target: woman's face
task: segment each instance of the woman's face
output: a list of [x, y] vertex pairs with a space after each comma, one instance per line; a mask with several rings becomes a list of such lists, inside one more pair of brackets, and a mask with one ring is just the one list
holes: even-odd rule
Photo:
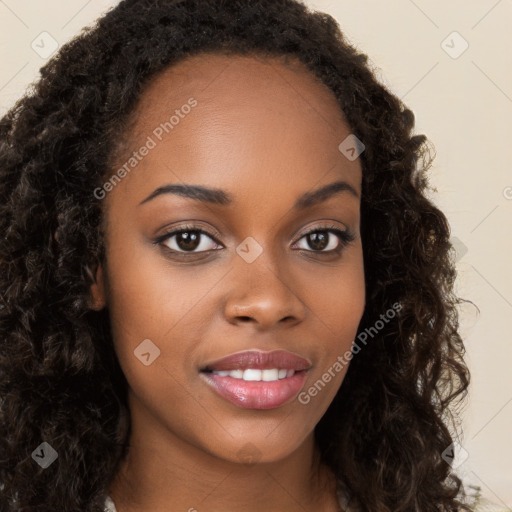
[[[116, 353], [128, 382], [133, 435], [143, 436], [155, 447], [176, 443], [237, 463], [249, 458], [273, 462], [295, 451], [311, 433], [338, 391], [348, 367], [339, 362], [351, 348], [365, 305], [363, 261], [360, 228], [361, 167], [359, 159], [349, 158], [338, 148], [351, 132], [331, 91], [300, 65], [247, 57], [211, 55], [191, 57], [167, 70], [148, 85], [138, 106], [135, 125], [130, 132], [130, 149], [119, 158], [109, 183], [105, 185], [106, 261], [92, 290], [98, 308], [108, 305]], [[228, 356], [248, 351], [255, 357], [212, 364]], [[353, 233], [354, 239], [346, 244], [334, 230]], [[336, 182], [344, 183], [321, 194], [316, 191]], [[274, 359], [265, 356], [276, 350], [286, 351]]]

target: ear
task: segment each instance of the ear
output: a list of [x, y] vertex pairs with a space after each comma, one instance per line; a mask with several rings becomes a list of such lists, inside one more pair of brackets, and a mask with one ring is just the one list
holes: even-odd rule
[[103, 268], [100, 262], [97, 267], [95, 276], [94, 277], [94, 282], [90, 288], [90, 293], [89, 306], [92, 310], [99, 311], [104, 308], [106, 304], [105, 285], [105, 281], [103, 273]]

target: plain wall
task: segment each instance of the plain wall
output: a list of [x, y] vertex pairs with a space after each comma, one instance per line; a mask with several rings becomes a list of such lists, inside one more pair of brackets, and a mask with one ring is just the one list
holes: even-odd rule
[[[348, 39], [370, 57], [380, 79], [412, 109], [416, 117], [416, 133], [424, 133], [434, 145], [437, 154], [430, 172], [432, 185], [438, 190], [431, 198], [448, 216], [455, 244], [459, 248], [457, 294], [479, 306], [480, 314], [469, 304], [461, 308], [461, 327], [472, 377], [469, 399], [463, 413], [463, 447], [469, 456], [456, 470], [465, 482], [479, 485], [488, 499], [498, 504], [512, 506], [512, 443], [510, 439], [512, 420], [512, 342], [511, 336], [512, 298], [511, 256], [512, 252], [512, 154], [509, 147], [512, 136], [512, 29], [512, 2], [508, 0], [463, 1], [417, 0], [380, 1], [376, 0], [315, 0], [306, 3], [313, 9], [325, 11], [336, 18]], [[32, 44], [42, 53], [52, 46], [52, 37], [58, 45], [64, 43], [117, 2], [105, 0], [4, 0], [0, 4], [0, 114], [4, 114], [30, 83], [38, 77], [38, 70], [47, 60], [33, 49]]]

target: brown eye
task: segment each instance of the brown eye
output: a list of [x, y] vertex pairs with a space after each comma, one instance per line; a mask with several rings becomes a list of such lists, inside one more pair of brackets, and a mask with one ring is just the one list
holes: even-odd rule
[[[332, 240], [331, 233], [324, 231], [317, 231], [309, 234], [305, 237], [308, 244], [313, 250], [317, 250], [322, 251], [327, 248]], [[331, 250], [337, 247], [338, 243], [335, 241], [334, 247], [333, 248], [331, 243]]]
[[163, 245], [171, 251], [182, 253], [199, 253], [217, 249], [218, 245], [216, 240], [213, 235], [200, 228], [194, 227], [182, 227], [163, 235], [156, 240], [155, 243]]
[[342, 230], [332, 226], [333, 227], [326, 228], [322, 227], [313, 229], [302, 236], [299, 241], [304, 240], [308, 247], [299, 247], [299, 249], [307, 250], [311, 252], [328, 253], [340, 252], [341, 250], [351, 242], [355, 240], [355, 236], [348, 230]]

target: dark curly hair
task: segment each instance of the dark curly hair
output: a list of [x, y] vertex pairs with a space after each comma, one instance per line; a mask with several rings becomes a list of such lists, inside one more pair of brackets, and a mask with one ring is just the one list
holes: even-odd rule
[[[96, 267], [105, 258], [102, 202], [93, 193], [111, 173], [111, 162], [139, 97], [151, 77], [190, 55], [205, 53], [296, 57], [334, 93], [353, 133], [363, 142], [361, 220], [366, 289], [366, 306], [358, 333], [397, 302], [402, 308], [353, 358], [339, 392], [314, 431], [321, 455], [360, 511], [375, 512], [471, 510], [466, 503], [464, 485], [441, 455], [459, 430], [454, 408], [466, 398], [470, 374], [463, 358], [465, 350], [459, 331], [457, 303], [466, 302], [454, 295], [455, 265], [446, 216], [426, 197], [430, 187], [426, 173], [432, 162], [431, 145], [424, 135], [413, 135], [414, 115], [395, 95], [377, 81], [365, 55], [350, 45], [332, 16], [311, 10], [297, 0], [124, 0], [67, 44], [41, 70], [41, 77], [0, 121], [0, 475], [2, 512], [101, 512], [108, 488], [128, 448], [131, 415], [127, 406], [127, 382], [114, 352], [108, 310], [90, 310], [89, 294]], [[34, 452], [45, 441], [58, 453], [58, 463], [46, 472], [35, 461]]]

